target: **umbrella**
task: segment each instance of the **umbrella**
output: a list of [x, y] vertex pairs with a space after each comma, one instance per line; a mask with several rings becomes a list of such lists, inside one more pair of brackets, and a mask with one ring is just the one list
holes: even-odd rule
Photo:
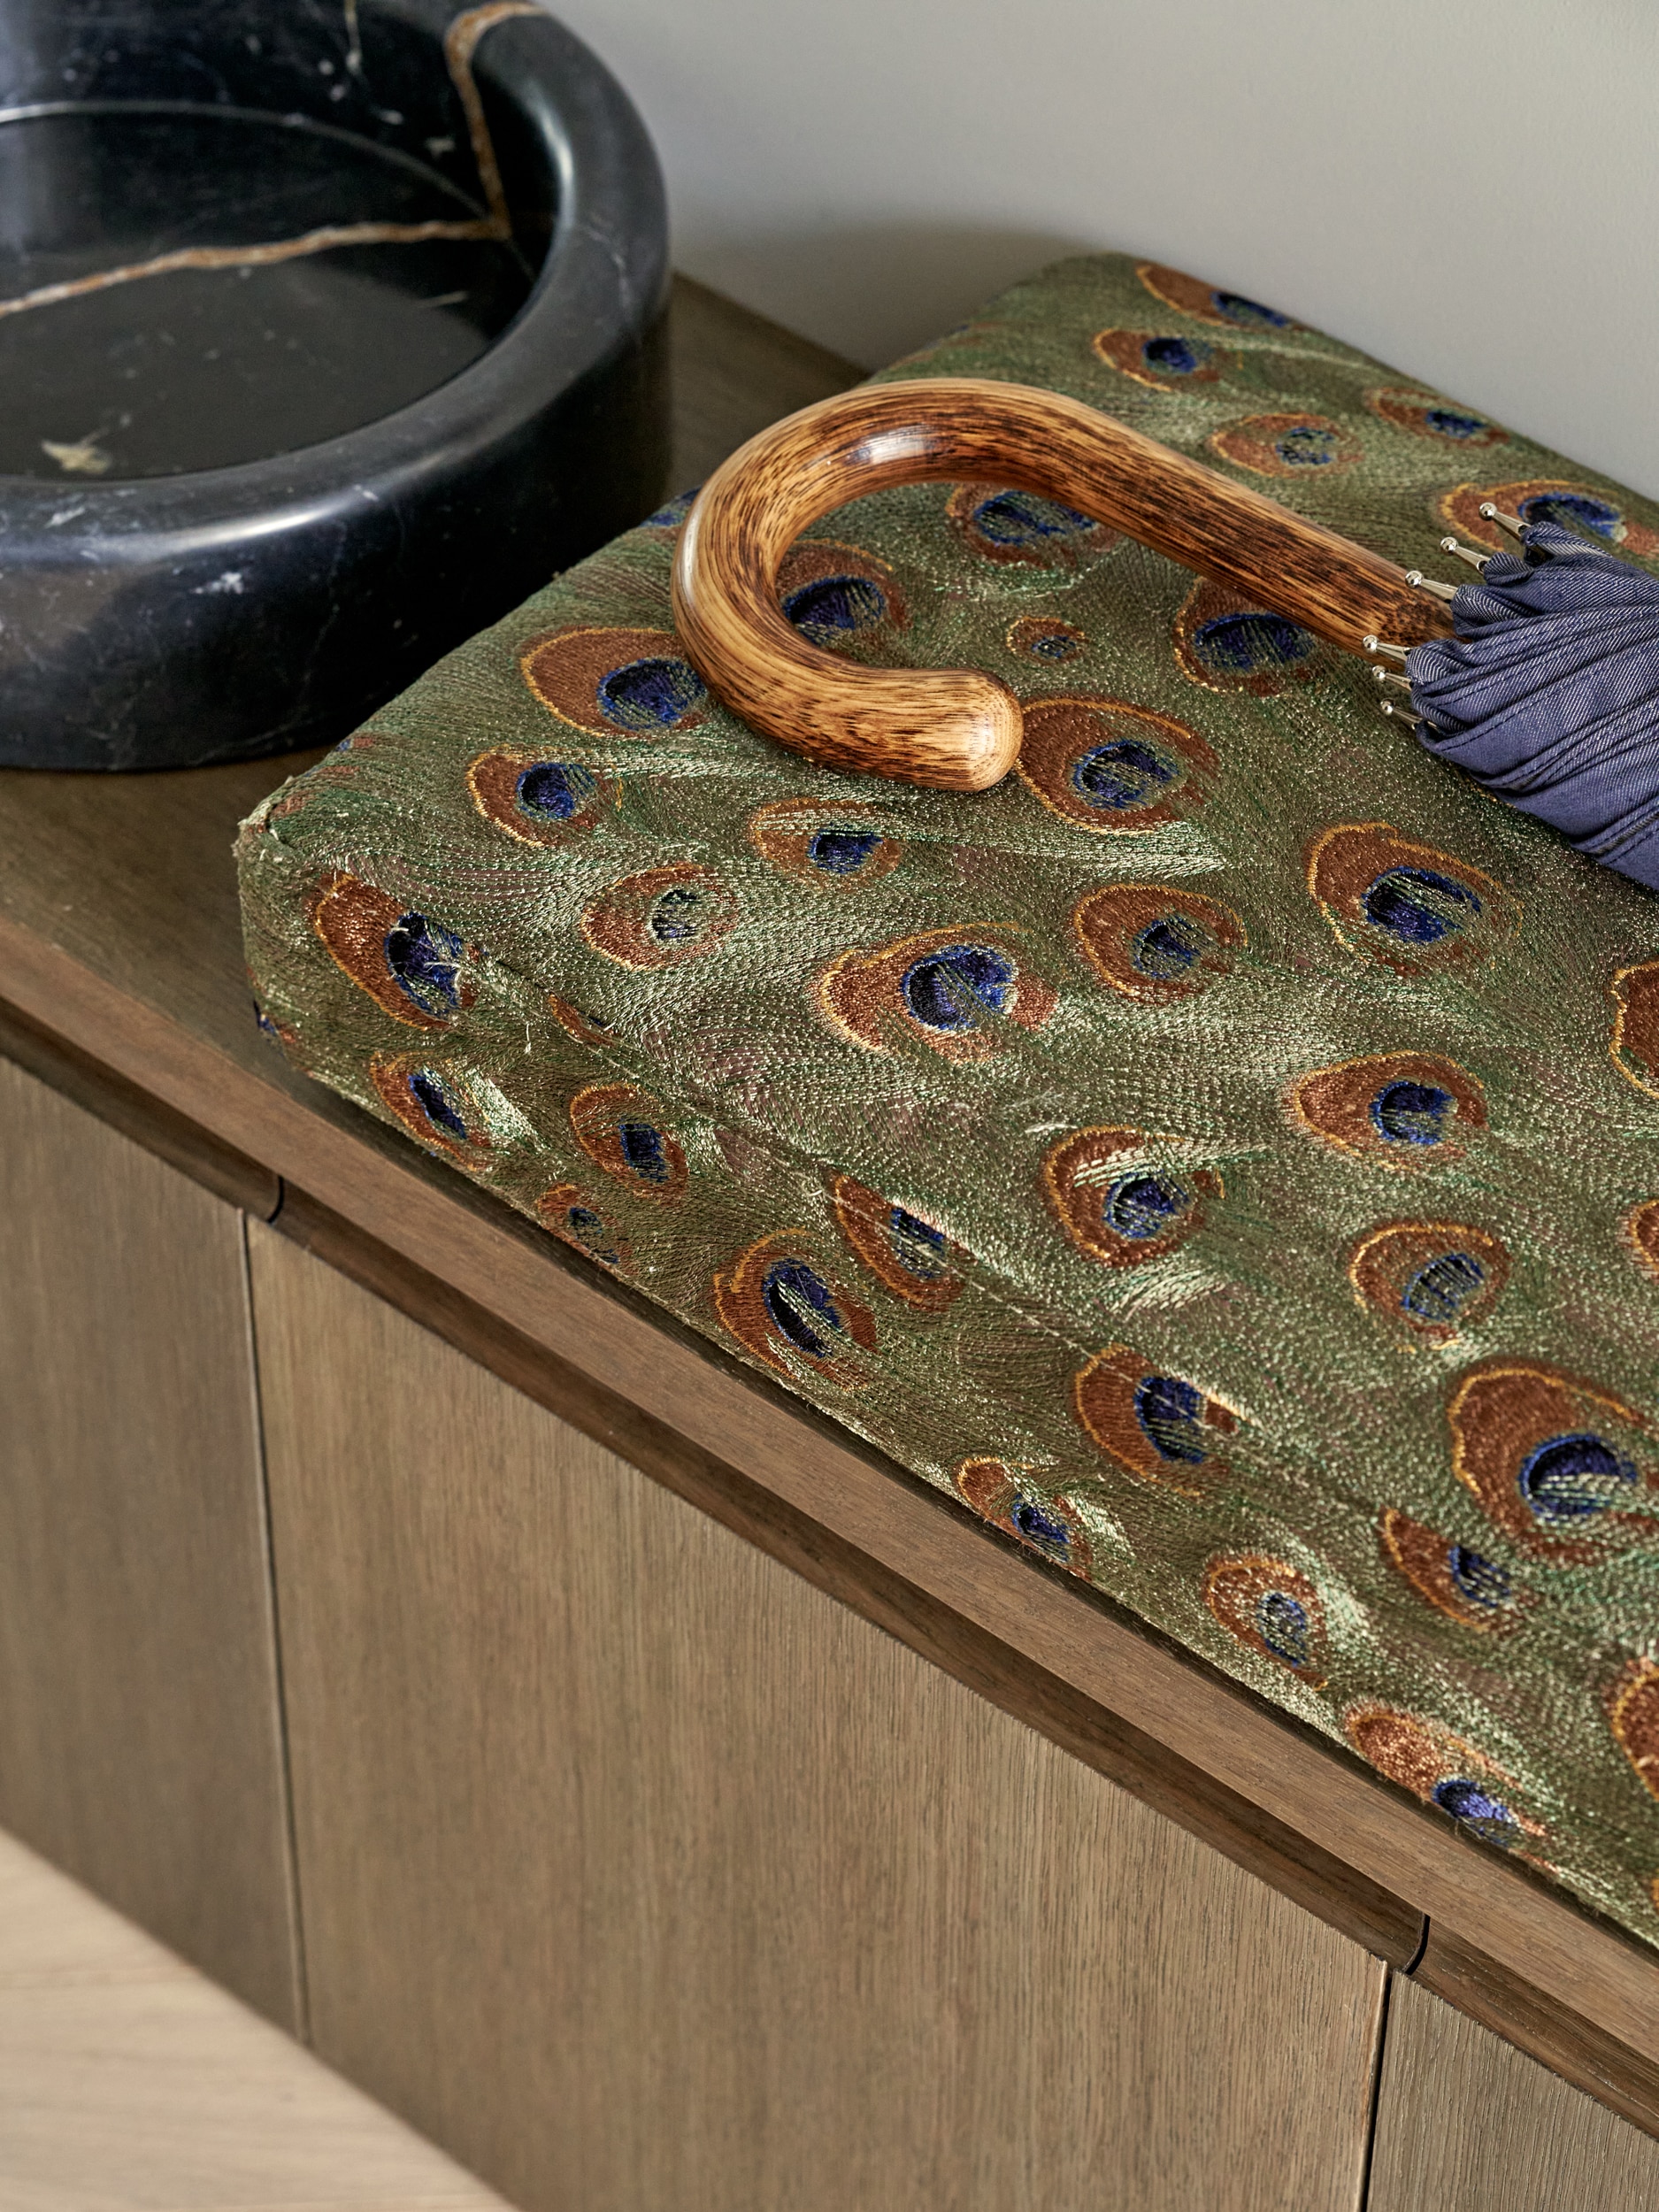
[[1457, 634], [1402, 651], [1403, 679], [1379, 676], [1409, 688], [1411, 718], [1428, 749], [1471, 774], [1488, 790], [1563, 833], [1580, 852], [1659, 890], [1659, 580], [1587, 543], [1555, 522], [1525, 525], [1487, 503], [1479, 511], [1511, 534], [1518, 549], [1484, 557], [1448, 538], [1441, 545], [1479, 568], [1480, 579], [1455, 591], [1448, 604]]
[[779, 611], [778, 569], [802, 529], [850, 499], [892, 486], [938, 480], [993, 480], [1062, 500], [1347, 649], [1371, 656], [1388, 714], [1409, 719], [1424, 744], [1505, 801], [1556, 829], [1587, 856], [1659, 890], [1659, 581], [1558, 526], [1481, 510], [1513, 537], [1517, 549], [1488, 556], [1445, 538], [1441, 545], [1480, 571], [1460, 588], [1406, 570], [1081, 403], [1053, 391], [978, 379], [919, 379], [858, 388], [772, 425], [723, 465], [694, 503], [680, 541], [673, 583], [681, 642], [713, 691], [755, 727], [822, 763], [946, 788], [985, 789], [1009, 770], [1020, 746], [1021, 708], [1006, 687], [984, 672], [879, 669], [854, 665], [809, 643]]

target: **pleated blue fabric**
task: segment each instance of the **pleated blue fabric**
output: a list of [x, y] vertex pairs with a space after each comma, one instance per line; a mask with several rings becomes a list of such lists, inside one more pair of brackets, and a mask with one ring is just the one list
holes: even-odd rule
[[1479, 580], [1459, 589], [1451, 610], [1458, 635], [1413, 648], [1405, 664], [1425, 745], [1509, 803], [1555, 829], [1586, 856], [1659, 891], [1659, 580], [1552, 522], [1526, 527], [1520, 552], [1494, 556]]

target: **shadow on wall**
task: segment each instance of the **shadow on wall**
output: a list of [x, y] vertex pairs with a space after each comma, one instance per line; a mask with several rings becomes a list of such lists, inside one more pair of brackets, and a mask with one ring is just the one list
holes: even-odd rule
[[956, 326], [1009, 284], [1061, 257], [1102, 249], [1102, 242], [1052, 231], [1006, 229], [928, 221], [831, 227], [810, 232], [750, 234], [726, 242], [686, 241], [679, 262], [692, 277], [756, 305], [783, 325], [849, 354], [862, 365], [877, 368]]

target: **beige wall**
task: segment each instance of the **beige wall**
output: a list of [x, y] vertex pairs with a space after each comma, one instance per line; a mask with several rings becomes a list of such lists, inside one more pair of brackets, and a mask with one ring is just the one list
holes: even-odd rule
[[1643, 490], [1659, 496], [1659, 406], [1652, 397], [1659, 345], [1659, 4], [1645, 0], [550, 0], [556, 11], [618, 71], [645, 112], [669, 170], [681, 267], [824, 342], [873, 365], [949, 326], [1003, 282], [1064, 250], [1121, 246], [1210, 275], [1303, 318]]

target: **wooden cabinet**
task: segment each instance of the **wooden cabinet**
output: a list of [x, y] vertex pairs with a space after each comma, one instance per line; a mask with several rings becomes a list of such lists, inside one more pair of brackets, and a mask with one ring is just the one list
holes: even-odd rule
[[852, 2207], [1125, 2208], [1125, 2212], [1350, 2211], [1363, 2168], [1383, 1967], [1361, 1949], [272, 1232], [255, 1227], [250, 1248], [316, 2047], [526, 2206], [615, 2212], [832, 2212]]
[[0, 1065], [0, 1821], [273, 2019], [292, 2028], [299, 2020], [286, 1815], [242, 1215], [8, 1061]]
[[1391, 1993], [1381, 2078], [1369, 2212], [1651, 2212], [1659, 2203], [1659, 2144], [1404, 1978], [1396, 1977]]

